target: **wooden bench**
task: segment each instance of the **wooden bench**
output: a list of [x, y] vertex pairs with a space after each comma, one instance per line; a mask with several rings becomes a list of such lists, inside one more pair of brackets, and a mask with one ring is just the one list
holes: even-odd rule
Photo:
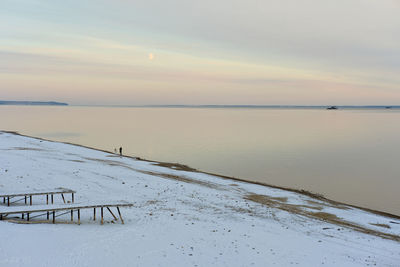
[[[0, 194], [0, 199], [3, 198], [3, 204], [7, 203], [7, 206], [10, 206], [10, 204], [24, 200], [24, 203], [27, 204], [27, 200], [29, 197], [29, 205], [32, 205], [32, 196], [42, 196], [46, 195], [46, 204], [49, 204], [49, 196], [51, 196], [51, 204], [54, 204], [54, 195], [61, 195], [62, 199], [65, 204], [66, 202], [64, 195], [65, 194], [71, 194], [71, 202], [74, 203], [74, 195], [76, 192], [72, 190], [68, 189], [61, 189], [59, 190], [50, 191], [32, 192], [11, 193], [9, 194]], [[10, 200], [17, 197], [21, 197], [23, 198], [10, 202]]]
[[[0, 220], [9, 220], [7, 217], [11, 215], [17, 215], [21, 214], [21, 218], [23, 221], [26, 216], [26, 220], [25, 222], [29, 223], [31, 219], [42, 216], [46, 215], [47, 220], [43, 222], [50, 222], [50, 215], [52, 216], [51, 222], [55, 223], [56, 217], [70, 213], [70, 218], [71, 222], [74, 222], [74, 211], [78, 212], [77, 213], [77, 223], [80, 224], [80, 210], [87, 209], [93, 209], [93, 220], [96, 221], [96, 208], [100, 208], [101, 224], [105, 223], [104, 222], [104, 209], [108, 210], [115, 220], [119, 220], [111, 210], [112, 206], [116, 208], [120, 219], [122, 224], [124, 224], [124, 222], [120, 211], [120, 207], [132, 207], [134, 204], [120, 203], [114, 204], [104, 204], [84, 205], [80, 204], [64, 205], [55, 205], [49, 206], [45, 205], [41, 206], [17, 207], [5, 208], [0, 209]], [[32, 217], [33, 213], [36, 215]]]

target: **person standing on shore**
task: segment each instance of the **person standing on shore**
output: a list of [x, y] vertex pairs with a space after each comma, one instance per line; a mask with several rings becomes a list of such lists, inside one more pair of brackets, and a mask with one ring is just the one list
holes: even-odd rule
[[121, 157], [122, 155], [122, 147], [120, 147], [119, 150]]

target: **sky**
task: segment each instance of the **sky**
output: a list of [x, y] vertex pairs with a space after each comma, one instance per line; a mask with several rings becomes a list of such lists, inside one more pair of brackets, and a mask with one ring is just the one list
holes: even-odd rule
[[78, 105], [211, 104], [288, 105], [333, 105], [400, 104], [400, 0], [204, 0], [200, 1], [178, 0], [71, 0], [67, 1], [51, 0], [0, 0], [0, 100], [25, 100], [60, 101]]

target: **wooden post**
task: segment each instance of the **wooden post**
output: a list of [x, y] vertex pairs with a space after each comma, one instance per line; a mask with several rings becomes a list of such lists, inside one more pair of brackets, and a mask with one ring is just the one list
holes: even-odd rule
[[49, 211], [47, 211], [47, 220], [49, 220]]
[[124, 224], [124, 221], [120, 212], [120, 210], [118, 206], [117, 209], [119, 216], [121, 220], [121, 223]]
[[71, 221], [73, 221], [73, 210], [71, 210]]
[[103, 217], [103, 207], [101, 207], [101, 224], [105, 223], [104, 222]]
[[7, 203], [6, 202], [6, 198], [4, 197], [3, 197], [3, 204]]
[[0, 220], [3, 220], [3, 216], [4, 215], [0, 214]]
[[27, 221], [31, 220], [30, 219], [30, 215], [31, 214], [27, 213]]
[[95, 222], [96, 218], [96, 208], [94, 208], [94, 219], [93, 219]]
[[54, 197], [52, 193], [51, 196], [51, 203], [54, 204]]
[[78, 224], [80, 224], [80, 209], [78, 209]]
[[46, 198], [46, 203], [48, 206], [49, 202], [49, 195], [47, 193]]
[[65, 199], [63, 194], [61, 194], [64, 204], [66, 203]]
[[72, 193], [72, 203], [74, 203], [74, 193]]
[[52, 214], [52, 223], [55, 224], [55, 211], [53, 211]]
[[7, 206], [10, 206], [10, 197], [7, 197]]
[[111, 208], [107, 207], [108, 210], [114, 218], [115, 220], [119, 220], [118, 219], [113, 213], [110, 209]]
[[23, 212], [21, 217], [22, 217], [23, 220], [24, 218], [24, 214]]
[[25, 198], [25, 206], [27, 203], [27, 196], [23, 197]]
[[30, 205], [32, 205], [32, 195], [30, 195]]

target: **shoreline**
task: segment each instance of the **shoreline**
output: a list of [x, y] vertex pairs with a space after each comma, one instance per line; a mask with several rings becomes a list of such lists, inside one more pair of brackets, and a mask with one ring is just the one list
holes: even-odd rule
[[[5, 256], [0, 261], [0, 266], [27, 266], [74, 266], [78, 263], [87, 266], [111, 266], [117, 258], [117, 266], [130, 266], [134, 263], [141, 266], [167, 265], [172, 266], [263, 266], [274, 263], [278, 266], [288, 266], [295, 263], [301, 266], [356, 266], [371, 265], [396, 266], [400, 260], [400, 220], [392, 216], [383, 215], [331, 201], [317, 195], [291, 189], [287, 190], [239, 179], [198, 171], [184, 165], [121, 156], [99, 149], [27, 136], [3, 130], [0, 134], [0, 168], [0, 192], [10, 195], [20, 192], [31, 193], [47, 190], [69, 189], [75, 191], [75, 203], [82, 206], [116, 203], [130, 203], [122, 212], [124, 221], [112, 216], [114, 211], [105, 213], [103, 223], [95, 219], [95, 211], [88, 210], [80, 212], [80, 220], [72, 224], [69, 212], [56, 211], [57, 224], [46, 218], [46, 212], [29, 218], [32, 225], [20, 223], [26, 221], [21, 214], [6, 216], [0, 223], [0, 234], [10, 242], [0, 247]], [[15, 207], [0, 206], [1, 213], [20, 212], [26, 209], [21, 198], [21, 203], [9, 202]], [[34, 198], [31, 211], [49, 207], [44, 196]], [[56, 197], [50, 208], [68, 207], [62, 197]], [[79, 210], [73, 215], [79, 219]], [[29, 240], [34, 240], [37, 245], [33, 246]], [[55, 257], [48, 258], [49, 253]]]
[[[246, 183], [259, 185], [271, 188], [274, 188], [287, 191], [296, 193], [310, 197], [318, 200], [322, 200], [327, 202], [333, 205], [344, 205], [366, 211], [374, 214], [391, 218], [396, 219], [400, 219], [400, 215], [393, 214], [388, 212], [381, 211], [359, 206], [350, 204], [327, 198], [321, 194], [312, 192], [306, 190], [280, 186], [270, 184], [261, 182], [248, 180], [240, 178], [232, 177], [228, 176], [204, 171], [192, 168], [186, 165], [178, 163], [165, 162], [152, 160], [139, 157], [132, 156], [126, 155], [122, 155], [122, 157], [128, 158], [141, 161], [153, 163], [159, 166], [169, 168], [174, 170], [200, 173], [209, 175], [228, 180], [237, 181]], [[92, 147], [84, 145], [67, 142], [50, 140], [45, 138], [38, 137], [22, 134], [16, 131], [0, 130], [0, 132], [21, 136], [35, 139], [49, 142], [66, 144], [80, 147], [102, 152], [109, 154], [116, 155], [114, 152]]]

